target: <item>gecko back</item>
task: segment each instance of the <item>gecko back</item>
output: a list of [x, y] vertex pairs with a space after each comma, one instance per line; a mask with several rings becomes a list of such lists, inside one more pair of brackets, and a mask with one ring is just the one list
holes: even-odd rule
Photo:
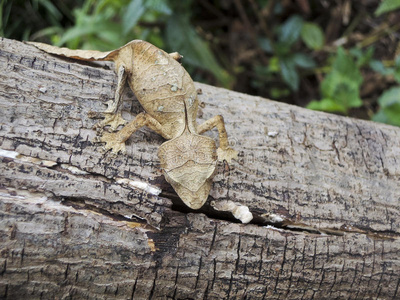
[[134, 46], [121, 49], [120, 57], [130, 57], [124, 52], [133, 51], [133, 60], [128, 68], [131, 69], [131, 78], [129, 84], [145, 111], [157, 120], [163, 127], [165, 132], [171, 137], [177, 137], [184, 131], [186, 124], [191, 132], [196, 132], [196, 119], [198, 107], [197, 91], [191, 77], [178, 61], [169, 54], [149, 43], [144, 41], [135, 41]]
[[162, 126], [165, 133], [164, 137], [177, 137], [182, 133], [187, 125], [191, 132], [196, 132], [196, 119], [198, 107], [197, 91], [193, 82], [190, 76], [173, 55], [171, 55], [151, 44], [145, 41], [139, 40], [134, 40], [115, 50], [107, 52], [103, 52], [91, 50], [73, 50], [66, 48], [61, 48], [41, 43], [31, 42], [27, 42], [49, 53], [68, 57], [81, 60], [94, 61], [114, 61], [117, 74], [122, 66], [128, 76], [127, 82], [146, 112], [158, 121]]

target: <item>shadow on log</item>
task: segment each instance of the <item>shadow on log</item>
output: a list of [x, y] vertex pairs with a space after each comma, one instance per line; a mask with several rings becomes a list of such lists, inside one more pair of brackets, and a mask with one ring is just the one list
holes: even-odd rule
[[[50, 55], [17, 41], [1, 39], [0, 46], [0, 231], [0, 299], [110, 299], [381, 299], [396, 299], [400, 297], [400, 128], [313, 111], [201, 84], [195, 84], [203, 90], [199, 100], [204, 104], [198, 119], [205, 120], [217, 114], [224, 116], [233, 147], [239, 151], [239, 160], [228, 166], [221, 163], [206, 206], [197, 211], [186, 209], [161, 174], [156, 152], [163, 139], [144, 127], [127, 141], [127, 155], [110, 156], [94, 139], [97, 133], [91, 127], [98, 121], [88, 118], [89, 111], [104, 111], [106, 101], [113, 98], [117, 78], [110, 64], [86, 63]], [[214, 209], [225, 200], [248, 208], [254, 219], [248, 224], [242, 224], [230, 213]], [[129, 90], [125, 95], [123, 112], [126, 119], [131, 119], [142, 110]], [[216, 139], [216, 131], [208, 134]]]

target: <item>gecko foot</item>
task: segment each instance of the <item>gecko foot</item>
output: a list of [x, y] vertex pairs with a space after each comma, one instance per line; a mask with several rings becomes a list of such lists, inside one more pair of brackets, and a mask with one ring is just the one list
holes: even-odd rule
[[101, 129], [106, 126], [110, 126], [111, 131], [116, 131], [119, 126], [124, 125], [128, 122], [122, 117], [122, 116], [120, 113], [114, 114], [104, 112], [103, 115], [104, 115], [104, 119], [98, 123], [94, 125], [94, 129], [100, 128]]
[[233, 159], [237, 160], [238, 158], [238, 152], [231, 148], [224, 149], [220, 148], [218, 148], [217, 151], [218, 160], [222, 161], [225, 160], [229, 163], [231, 163], [232, 158]]
[[124, 142], [120, 142], [117, 137], [117, 133], [110, 133], [104, 132], [102, 136], [99, 138], [99, 142], [103, 142], [106, 143], [104, 147], [107, 150], [111, 150], [112, 153], [117, 154], [118, 152], [125, 153], [126, 153], [126, 147]]

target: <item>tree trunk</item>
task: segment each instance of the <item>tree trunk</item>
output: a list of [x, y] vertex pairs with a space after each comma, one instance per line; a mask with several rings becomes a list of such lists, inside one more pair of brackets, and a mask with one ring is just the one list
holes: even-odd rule
[[[156, 152], [163, 139], [145, 127], [127, 141], [127, 154], [114, 156], [102, 150], [102, 145], [93, 141], [97, 133], [91, 128], [98, 120], [88, 118], [89, 111], [102, 112], [105, 102], [112, 98], [117, 83], [112, 64], [89, 63], [49, 55], [21, 42], [1, 39], [0, 44], [0, 149], [0, 242], [0, 299], [167, 299], [400, 299], [400, 163], [400, 128], [313, 111], [198, 83], [202, 90], [199, 123], [217, 114], [223, 114], [232, 146], [239, 151], [239, 159], [229, 165], [220, 162], [207, 205], [196, 211], [186, 208], [162, 176]], [[229, 212], [223, 210], [224, 203], [248, 208], [254, 219], [244, 225]], [[123, 110], [125, 118], [130, 119], [143, 110], [127, 88]], [[209, 136], [217, 139], [217, 133], [213, 131]]]

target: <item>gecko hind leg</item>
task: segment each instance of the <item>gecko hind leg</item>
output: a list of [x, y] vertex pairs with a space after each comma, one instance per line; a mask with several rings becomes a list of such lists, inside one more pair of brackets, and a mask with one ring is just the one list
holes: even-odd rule
[[217, 128], [219, 135], [220, 145], [217, 150], [218, 160], [222, 161], [225, 160], [230, 163], [232, 159], [238, 159], [238, 152], [233, 149], [229, 147], [228, 137], [226, 131], [223, 117], [221, 115], [217, 115], [197, 127], [198, 134], [201, 134], [214, 128], [215, 127]]
[[143, 112], [138, 114], [135, 119], [130, 122], [124, 127], [120, 130], [112, 133], [106, 132], [99, 138], [99, 142], [103, 142], [106, 143], [105, 148], [107, 150], [111, 150], [115, 155], [119, 152], [126, 153], [125, 141], [135, 132], [139, 129], [144, 126], [148, 127], [157, 133], [164, 136], [164, 137], [168, 137], [164, 131], [162, 126], [156, 119]]

